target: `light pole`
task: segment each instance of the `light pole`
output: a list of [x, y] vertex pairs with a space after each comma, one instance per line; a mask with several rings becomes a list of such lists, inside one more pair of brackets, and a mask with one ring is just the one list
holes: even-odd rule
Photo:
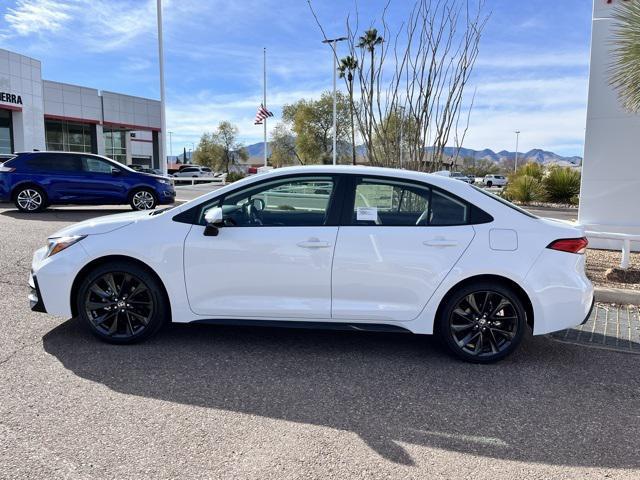
[[326, 39], [321, 42], [323, 43], [330, 44], [332, 48], [333, 54], [333, 153], [333, 165], [337, 165], [337, 122], [336, 118], [337, 114], [336, 95], [337, 95], [336, 88], [337, 57], [336, 48], [336, 43], [342, 41], [347, 40], [347, 37], [340, 37], [338, 38], [330, 39]]
[[522, 133], [518, 130], [515, 131], [516, 135], [516, 144], [515, 159], [514, 172], [517, 172], [518, 153], [519, 135], [520, 133]]
[[170, 152], [170, 156], [173, 156], [172, 149], [172, 136], [173, 132], [171, 131], [169, 131], [168, 134], [169, 134]]
[[403, 166], [403, 138], [404, 130], [403, 132], [404, 121], [404, 117], [405, 107], [403, 106], [399, 106], [401, 107], [398, 107], [401, 113], [400, 118], [400, 142], [399, 147], [400, 151], [399, 160], [399, 166], [402, 170]]
[[157, 18], [158, 40], [159, 63], [160, 83], [161, 120], [161, 141], [159, 147], [159, 151], [160, 157], [159, 162], [159, 166], [163, 173], [167, 174], [166, 141], [166, 122], [165, 99], [164, 65], [163, 39], [162, 22], [162, 0], [157, 0]]

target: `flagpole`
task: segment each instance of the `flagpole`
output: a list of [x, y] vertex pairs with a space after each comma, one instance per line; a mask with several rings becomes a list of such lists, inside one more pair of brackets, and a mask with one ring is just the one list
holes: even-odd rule
[[[267, 106], [266, 93], [266, 46], [263, 50], [263, 105], [266, 111], [268, 110]], [[267, 167], [267, 120], [266, 116], [263, 122], [264, 142], [264, 166]]]

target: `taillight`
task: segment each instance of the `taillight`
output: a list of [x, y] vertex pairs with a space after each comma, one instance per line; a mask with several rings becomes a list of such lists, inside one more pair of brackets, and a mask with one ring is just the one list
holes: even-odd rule
[[577, 254], [584, 254], [587, 246], [588, 245], [588, 241], [586, 237], [582, 237], [580, 238], [559, 239], [550, 243], [547, 247], [554, 250]]

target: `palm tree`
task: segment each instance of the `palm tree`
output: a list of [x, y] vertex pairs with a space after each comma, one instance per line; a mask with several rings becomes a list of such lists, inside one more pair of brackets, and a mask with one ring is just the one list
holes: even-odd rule
[[614, 15], [615, 22], [614, 33], [615, 46], [613, 50], [613, 58], [611, 83], [617, 90], [625, 108], [636, 113], [640, 111], [640, 2], [623, 2], [616, 9]]
[[352, 161], [353, 165], [356, 165], [356, 152], [355, 137], [354, 114], [353, 85], [353, 73], [358, 67], [358, 60], [353, 56], [350, 55], [340, 60], [340, 64], [338, 68], [339, 76], [341, 79], [346, 77], [350, 100], [349, 106], [350, 108], [351, 129], [352, 145]]
[[358, 47], [366, 49], [370, 52], [370, 76], [369, 109], [368, 136], [367, 154], [369, 158], [369, 161], [371, 161], [373, 142], [372, 137], [373, 111], [373, 98], [375, 75], [375, 68], [374, 64], [375, 58], [375, 47], [383, 43], [383, 37], [378, 35], [377, 29], [373, 28], [365, 31], [363, 35], [359, 38]]

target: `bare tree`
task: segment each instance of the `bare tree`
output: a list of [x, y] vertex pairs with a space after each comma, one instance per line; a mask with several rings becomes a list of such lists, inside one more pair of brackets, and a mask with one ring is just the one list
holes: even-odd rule
[[411, 126], [405, 134], [404, 142], [408, 155], [404, 167], [425, 171], [441, 170], [445, 157], [445, 148], [450, 141], [454, 141], [459, 151], [468, 125], [469, 116], [464, 127], [460, 126], [466, 88], [478, 55], [480, 39], [488, 18], [484, 12], [484, 0], [416, 0], [406, 20], [396, 32], [392, 32], [386, 17], [390, 2], [384, 8], [380, 17], [381, 33], [371, 25], [363, 34], [359, 34], [359, 21], [357, 11], [354, 18], [347, 18], [349, 54], [358, 61], [353, 88], [360, 91], [360, 102], [354, 100], [353, 105], [358, 130], [367, 148], [367, 156], [370, 164], [382, 166], [397, 166], [399, 161], [397, 153], [397, 141], [387, 141], [396, 137], [397, 122], [390, 121], [402, 107], [406, 113], [406, 120]]

